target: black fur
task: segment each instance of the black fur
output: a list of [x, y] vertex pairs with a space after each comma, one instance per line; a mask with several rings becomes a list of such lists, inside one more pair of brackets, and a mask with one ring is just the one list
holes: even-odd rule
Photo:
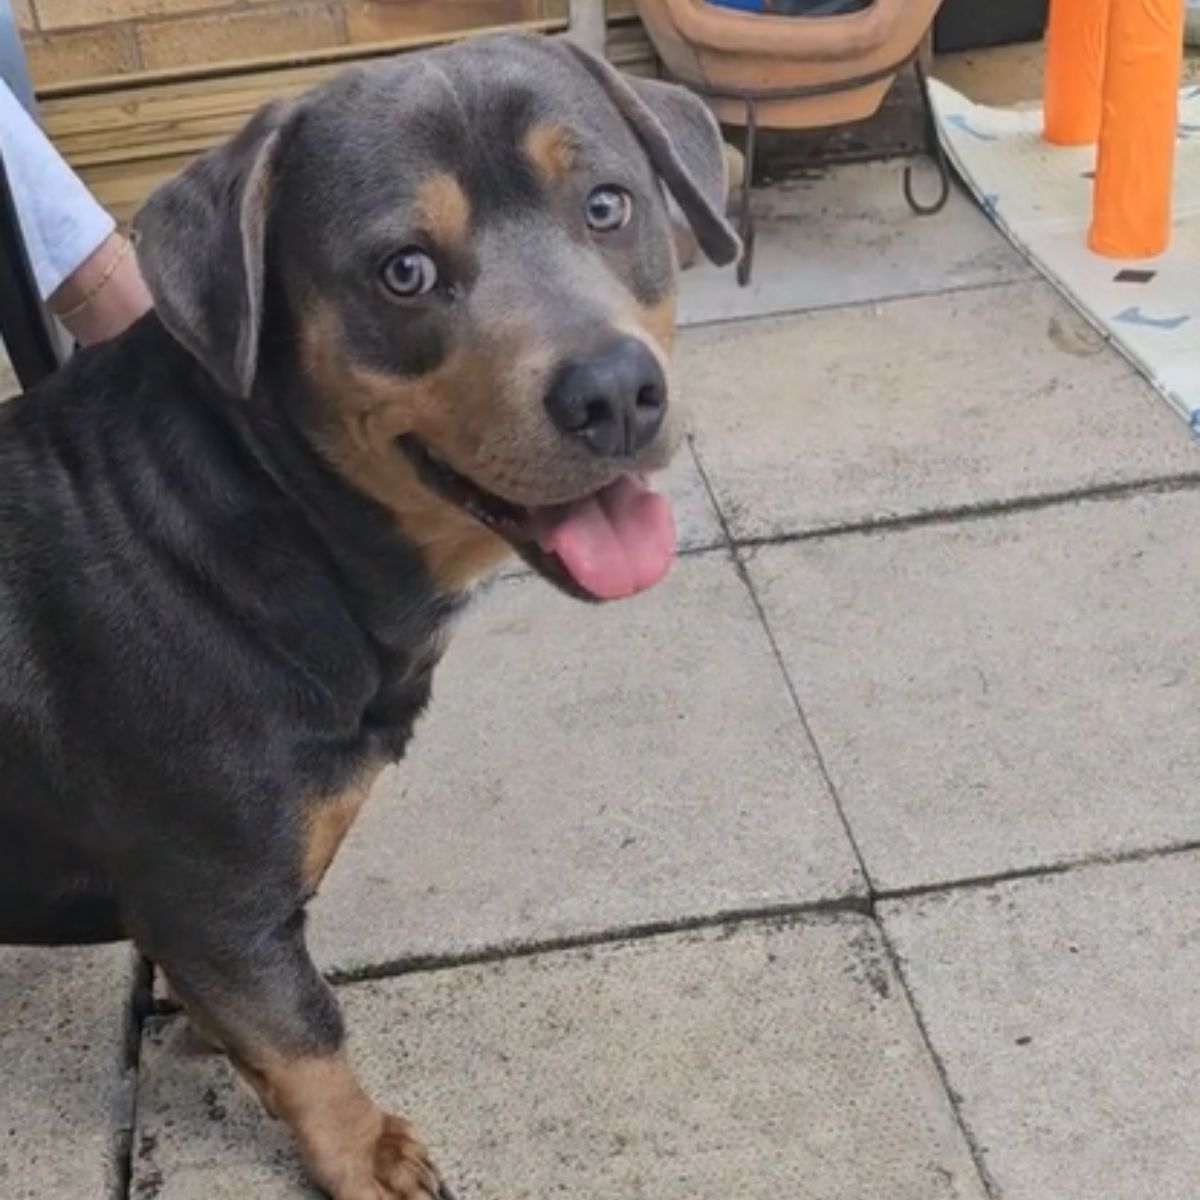
[[429, 691], [430, 647], [455, 601], [437, 597], [418, 557], [395, 537], [383, 516], [312, 458], [297, 439], [289, 451], [269, 408], [247, 407], [223, 394], [151, 314], [120, 340], [82, 354], [48, 384], [0, 408], [0, 676], [5, 682], [0, 743], [0, 938], [11, 941], [127, 936], [142, 924], [158, 872], [209, 895], [221, 895], [222, 876], [251, 866], [265, 887], [273, 846], [284, 863], [298, 836], [296, 797], [332, 793], [379, 749], [399, 758]]
[[[299, 353], [315, 302], [337, 317], [339, 345], [352, 362], [399, 386], [432, 371], [455, 349], [493, 346], [517, 317], [569, 359], [627, 316], [629, 296], [653, 304], [674, 286], [665, 209], [642, 145], [573, 54], [526, 41], [464, 46], [427, 60], [354, 70], [299, 102], [264, 109], [232, 142], [200, 160], [152, 198], [139, 221], [141, 259], [158, 308], [116, 341], [80, 354], [43, 387], [0, 407], [0, 942], [67, 942], [132, 938], [165, 972], [177, 996], [254, 1080], [271, 1064], [336, 1051], [343, 1037], [339, 1010], [305, 950], [303, 912], [313, 885], [304, 868], [312, 805], [356, 786], [368, 766], [401, 758], [427, 701], [446, 626], [464, 599], [436, 582], [411, 532], [321, 449], [330, 423], [358, 419], [349, 397], [322, 395]], [[498, 360], [463, 411], [492, 426], [510, 481], [547, 492], [540, 505], [585, 496], [614, 478], [550, 426], [538, 375], [556, 368], [549, 358], [522, 374]], [[439, 248], [458, 287], [417, 307], [380, 300], [376, 256], [404, 238], [413, 189], [431, 169], [453, 170], [473, 208], [467, 245]], [[572, 117], [589, 140], [579, 178], [551, 197], [518, 147], [531, 120]], [[602, 247], [580, 233], [582, 198], [615, 173], [642, 202], [637, 222]], [[703, 113], [689, 133], [707, 170], [720, 154]], [[680, 203], [710, 204], [693, 187]]]

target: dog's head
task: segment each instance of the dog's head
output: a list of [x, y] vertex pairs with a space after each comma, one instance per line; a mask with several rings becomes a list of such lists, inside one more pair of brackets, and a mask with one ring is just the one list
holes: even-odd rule
[[[669, 394], [666, 366], [674, 322], [675, 260], [669, 207], [684, 215], [709, 258], [726, 263], [738, 254], [738, 241], [724, 220], [725, 162], [717, 125], [701, 102], [669, 84], [630, 80], [565, 43], [507, 36], [351, 69], [309, 95], [263, 109], [231, 143], [203, 157], [153, 195], [135, 221], [142, 266], [163, 322], [230, 394], [282, 403], [320, 454], [349, 482], [387, 507], [444, 588], [458, 589], [512, 546], [541, 573], [572, 594], [601, 599], [630, 594], [662, 577], [674, 548], [667, 501], [644, 487], [643, 476], [665, 465], [679, 440], [680, 418]], [[294, 369], [276, 370], [282, 345]]]

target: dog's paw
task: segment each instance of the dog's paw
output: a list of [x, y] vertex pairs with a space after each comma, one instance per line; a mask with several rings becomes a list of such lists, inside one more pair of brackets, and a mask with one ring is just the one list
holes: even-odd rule
[[453, 1194], [448, 1190], [434, 1167], [424, 1146], [415, 1135], [408, 1122], [396, 1116], [385, 1115], [382, 1129], [375, 1144], [373, 1165], [375, 1177], [380, 1190], [380, 1200], [454, 1200]]

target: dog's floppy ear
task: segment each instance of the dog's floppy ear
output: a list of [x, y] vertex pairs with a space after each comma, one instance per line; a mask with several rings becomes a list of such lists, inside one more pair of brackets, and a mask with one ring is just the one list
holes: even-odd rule
[[295, 108], [286, 102], [275, 102], [260, 110], [232, 140], [192, 162], [184, 171], [155, 190], [133, 220], [139, 262], [163, 324], [209, 371], [226, 390], [242, 398], [250, 395], [256, 374], [262, 318], [266, 229], [276, 163]]
[[608, 63], [567, 42], [562, 43], [603, 87], [634, 132], [665, 186], [687, 219], [708, 259], [721, 266], [738, 258], [742, 249], [740, 240], [724, 216], [727, 196], [727, 163], [719, 127], [714, 116], [701, 100], [678, 85], [624, 76]]

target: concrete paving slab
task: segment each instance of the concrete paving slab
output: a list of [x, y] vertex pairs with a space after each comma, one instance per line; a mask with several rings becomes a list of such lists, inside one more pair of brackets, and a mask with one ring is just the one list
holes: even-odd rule
[[739, 288], [732, 271], [699, 264], [683, 275], [679, 318], [686, 325], [829, 307], [1031, 277], [1036, 274], [969, 199], [955, 189], [945, 210], [926, 220], [912, 214], [902, 195], [903, 164], [891, 162], [849, 165], [756, 189], [754, 199], [759, 228], [751, 286]]
[[116, 1196], [120, 1180], [118, 1158], [124, 1150], [132, 1124], [133, 1084], [127, 1061], [128, 1002], [132, 991], [134, 959], [127, 945], [92, 948], [0, 948], [0, 1060], [4, 1079], [0, 1091], [0, 1195], [6, 1200], [102, 1200]]
[[[549, 1196], [615, 1196], [664, 1200], [865, 1200], [984, 1200], [977, 1173], [875, 926], [862, 917], [684, 934], [411, 976], [341, 988], [356, 1052], [368, 1084], [384, 1103], [414, 1116], [462, 1200], [542, 1200]], [[223, 1061], [187, 1059], [175, 1052], [177, 1029], [157, 1027], [144, 1047], [133, 1195], [165, 1200], [273, 1200], [306, 1195], [286, 1144], [241, 1089], [233, 1090]]]
[[633, 601], [595, 608], [564, 599], [538, 579], [500, 582], [463, 624], [436, 679], [433, 709], [420, 726], [409, 760], [382, 782], [343, 848], [313, 912], [312, 937], [321, 962], [343, 970], [416, 956], [443, 955], [732, 911], [818, 901], [860, 893], [863, 883], [834, 805], [808, 749], [784, 680], [747, 591], [724, 554], [683, 558], [664, 585]]
[[1200, 903], [1200, 857], [1191, 854], [1115, 866], [1088, 867], [1065, 874], [883, 906], [886, 930], [897, 946], [914, 999], [998, 1195], [1007, 1200], [1173, 1200], [1195, 1195], [1200, 1142], [1195, 1100], [1200, 1093], [1200, 944], [1195, 925]]
[[684, 332], [678, 352], [678, 379], [695, 412], [696, 448], [735, 537], [762, 537], [1200, 469], [1200, 448], [1168, 406], [1044, 283], [1024, 283], [796, 317]]
[[1200, 561], [1195, 552], [1200, 494], [1195, 490], [1070, 505], [972, 522], [761, 548], [749, 568], [873, 881], [886, 891], [1200, 839], [1200, 745], [1195, 736], [1194, 680], [1200, 673], [1194, 608], [1187, 599], [1200, 592]]

